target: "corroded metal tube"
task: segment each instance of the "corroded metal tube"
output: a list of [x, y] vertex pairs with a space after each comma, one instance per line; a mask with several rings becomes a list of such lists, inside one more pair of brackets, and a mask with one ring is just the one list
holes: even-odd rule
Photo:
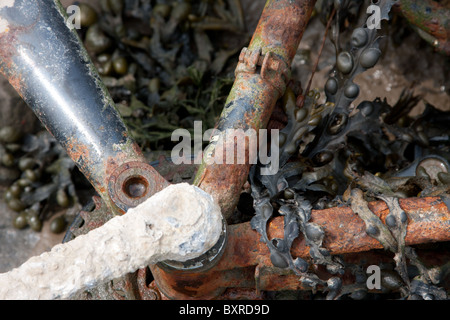
[[[277, 100], [283, 94], [290, 77], [290, 66], [314, 7], [315, 0], [278, 1], [268, 0], [266, 4], [249, 46], [243, 49], [239, 58], [239, 62], [235, 72], [236, 78], [216, 128], [218, 132], [225, 132], [230, 129], [245, 131], [252, 130], [258, 134], [258, 130], [266, 127]], [[216, 148], [218, 141], [213, 135], [210, 145], [206, 148], [205, 155], [194, 179], [194, 184], [212, 195], [219, 204], [225, 219], [230, 217], [237, 203], [242, 187], [247, 179], [250, 167], [250, 156], [249, 143], [245, 143], [245, 160], [242, 165], [237, 162], [229, 163], [227, 157], [230, 150], [234, 153], [236, 145], [235, 139], [247, 139], [245, 132], [243, 135], [237, 135], [226, 136], [221, 142], [222, 154], [219, 163], [208, 161], [213, 157], [217, 157]], [[223, 288], [217, 285], [216, 274], [209, 272], [189, 272], [189, 270], [168, 268], [166, 264], [150, 266], [158, 285], [165, 287], [164, 291], [174, 292], [182, 291], [182, 298], [196, 297], [209, 298], [219, 295]]]
[[[155, 278], [156, 284], [163, 296], [173, 299], [216, 299], [228, 288], [252, 288], [262, 290], [298, 290], [305, 289], [294, 274], [282, 269], [273, 267], [270, 261], [270, 253], [265, 243], [260, 242], [260, 234], [251, 229], [250, 223], [242, 223], [229, 226], [227, 247], [221, 259], [214, 268], [201, 274], [193, 273], [167, 271], [160, 268], [152, 267], [151, 271]], [[355, 254], [364, 252], [364, 258], [368, 258], [367, 252], [374, 249], [383, 249], [382, 245], [375, 239], [366, 234], [364, 221], [353, 212], [350, 207], [336, 207], [328, 209], [312, 211], [311, 221], [322, 227], [325, 233], [323, 247], [333, 255], [338, 254]], [[417, 198], [400, 199], [400, 205], [408, 217], [408, 225], [405, 241], [406, 245], [424, 244], [445, 241], [450, 241], [450, 210], [442, 199], [435, 197]], [[270, 221], [267, 228], [269, 238], [283, 238], [283, 217], [277, 217]], [[294, 241], [291, 251], [293, 257], [309, 258], [309, 249], [304, 238], [300, 237]], [[370, 202], [369, 207], [384, 223], [389, 211], [384, 201]]]
[[[236, 71], [236, 78], [218, 123], [217, 130], [222, 133], [228, 129], [241, 129], [245, 131], [252, 129], [257, 132], [266, 127], [277, 100], [282, 95], [289, 80], [290, 66], [315, 4], [315, 0], [278, 1], [268, 0], [266, 4], [248, 48], [244, 48], [241, 53]], [[231, 215], [237, 203], [242, 187], [248, 176], [250, 165], [248, 161], [244, 164], [228, 163], [224, 160], [222, 164], [213, 163], [207, 164], [205, 158], [194, 179], [194, 184], [213, 195], [219, 203], [226, 218]], [[235, 146], [234, 137], [223, 142], [224, 150], [234, 150]], [[214, 156], [216, 144], [213, 139], [206, 150]], [[247, 144], [246, 156], [249, 152]]]
[[429, 43], [436, 48], [436, 50], [446, 55], [450, 55], [450, 5], [431, 0], [402, 0], [398, 2], [402, 15], [414, 26], [418, 28], [417, 30], [420, 36]]
[[221, 234], [222, 215], [218, 206], [209, 195], [200, 189], [185, 183], [171, 185], [136, 207], [131, 209], [124, 215], [114, 217], [103, 225], [82, 237], [78, 237], [67, 243], [57, 245], [49, 252], [33, 257], [18, 267], [6, 273], [0, 274], [0, 299], [65, 299], [70, 298], [81, 290], [110, 281], [151, 263], [155, 263], [164, 259], [173, 259], [179, 261], [195, 259], [207, 252], [218, 240]]
[[[9, 0], [0, 2], [0, 70], [45, 126], [57, 139], [112, 210], [118, 206], [122, 212], [145, 199], [168, 184], [153, 168], [145, 163], [145, 159], [136, 143], [130, 136], [108, 92], [100, 78], [75, 30], [68, 27], [66, 14], [58, 0]], [[110, 176], [114, 176], [116, 169], [130, 162], [135, 164], [131, 166], [135, 175], [145, 172], [149, 173], [140, 180], [122, 181], [123, 185], [116, 186], [117, 179], [109, 180]], [[132, 189], [133, 181], [146, 189], [136, 196], [126, 189]], [[127, 168], [122, 167], [119, 174], [126, 175]], [[110, 205], [113, 201], [116, 206]]]

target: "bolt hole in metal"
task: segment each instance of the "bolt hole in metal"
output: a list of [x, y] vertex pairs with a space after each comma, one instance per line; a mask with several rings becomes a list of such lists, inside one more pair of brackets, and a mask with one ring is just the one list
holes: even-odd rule
[[124, 182], [122, 190], [123, 190], [124, 194], [130, 198], [135, 199], [141, 198], [143, 197], [148, 193], [149, 185], [148, 181], [143, 177], [141, 176], [133, 176], [128, 179]]
[[155, 180], [153, 175], [154, 169], [149, 165], [143, 162], [137, 161], [131, 161], [133, 162], [128, 162], [115, 169], [108, 182], [108, 191], [113, 202], [125, 213], [130, 208], [135, 207], [144, 201], [163, 186], [168, 183], [167, 181], [160, 179]]

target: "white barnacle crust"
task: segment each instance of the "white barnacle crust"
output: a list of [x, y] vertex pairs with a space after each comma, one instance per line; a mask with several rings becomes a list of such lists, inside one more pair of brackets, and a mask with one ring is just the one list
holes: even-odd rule
[[15, 3], [15, 0], [4, 0], [0, 1], [0, 9], [4, 8], [5, 7], [13, 7]]
[[170, 186], [159, 192], [135, 208], [131, 209], [124, 215], [115, 217], [100, 227], [69, 242], [55, 246], [51, 251], [30, 259], [18, 268], [0, 275], [0, 299], [67, 299], [79, 291], [135, 271], [150, 264], [165, 260], [185, 261], [196, 258], [210, 249], [219, 239], [222, 229], [222, 217], [220, 209], [211, 196], [197, 187], [184, 183]]
[[[0, 17], [0, 34], [9, 32], [10, 28], [9, 29], [9, 24], [7, 20]], [[14, 6], [15, 0], [3, 0], [1, 1], [0, 2], [0, 9], [7, 7], [11, 7]]]

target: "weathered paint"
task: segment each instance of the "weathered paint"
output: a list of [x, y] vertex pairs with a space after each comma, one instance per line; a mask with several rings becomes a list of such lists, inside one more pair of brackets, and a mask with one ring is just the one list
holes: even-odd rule
[[[268, 0], [266, 4], [255, 32], [250, 42], [247, 53], [241, 53], [240, 61], [236, 70], [236, 78], [227, 100], [223, 111], [216, 128], [223, 132], [227, 129], [251, 129], [258, 130], [266, 127], [277, 100], [282, 94], [287, 81], [286, 77], [304, 31], [314, 7], [315, 1], [276, 1]], [[249, 172], [250, 164], [209, 164], [203, 163], [199, 168], [193, 183], [214, 196], [219, 203], [226, 218], [230, 217], [237, 204], [238, 199]], [[225, 145], [233, 149], [234, 143], [225, 141]], [[259, 74], [258, 69], [264, 69]], [[257, 68], [258, 63], [263, 65]], [[284, 69], [286, 72], [277, 72]], [[215, 144], [212, 142], [212, 150]]]

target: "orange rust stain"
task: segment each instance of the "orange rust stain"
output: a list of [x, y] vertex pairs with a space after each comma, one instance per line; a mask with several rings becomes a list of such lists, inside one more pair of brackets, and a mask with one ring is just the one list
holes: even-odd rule
[[[74, 162], [78, 164], [78, 166], [81, 171], [96, 189], [98, 187], [94, 181], [92, 181], [92, 173], [89, 167], [89, 161], [90, 157], [89, 150], [86, 146], [78, 142], [78, 140], [74, 137], [68, 137], [65, 148], [67, 153]], [[79, 164], [81, 159], [84, 163], [84, 168]], [[102, 192], [100, 189], [96, 191]]]
[[67, 143], [66, 148], [69, 155], [74, 161], [78, 163], [80, 158], [84, 160], [88, 160], [90, 157], [89, 150], [86, 146], [81, 143], [79, 143], [77, 139], [73, 137], [69, 137], [67, 141]]
[[8, 80], [12, 87], [22, 96], [22, 76], [20, 75], [15, 76], [17, 77], [9, 77], [9, 79]]

